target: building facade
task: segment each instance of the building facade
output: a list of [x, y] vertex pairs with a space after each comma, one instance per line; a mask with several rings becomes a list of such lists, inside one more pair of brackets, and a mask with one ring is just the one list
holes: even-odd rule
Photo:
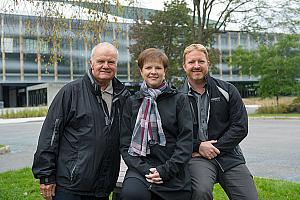
[[[46, 20], [51, 21], [55, 18], [41, 20], [39, 16], [10, 14], [0, 13], [0, 35], [1, 39], [0, 52], [0, 106], [9, 107], [15, 107], [47, 105], [47, 87], [32, 87], [38, 84], [53, 83], [57, 83], [60, 85], [80, 77], [88, 70], [91, 50], [95, 44], [95, 35], [91, 32], [82, 37], [80, 36], [83, 30], [79, 28], [78, 24], [84, 24], [88, 22], [84, 20], [71, 20], [65, 19], [64, 23], [69, 27], [63, 32], [61, 32], [59, 40], [48, 40], [55, 33], [53, 27], [45, 28], [43, 22]], [[238, 71], [224, 63], [224, 58], [231, 55], [238, 46], [242, 46], [250, 50], [257, 48], [257, 38], [253, 38], [249, 33], [232, 31], [228, 31], [216, 35], [213, 47], [218, 49], [221, 53], [217, 71], [214, 76], [233, 83], [237, 86], [244, 97], [256, 95], [253, 86], [257, 81], [255, 77], [244, 76], [240, 75]], [[118, 72], [117, 76], [122, 82], [132, 82], [131, 69], [132, 64], [129, 50], [129, 46], [133, 41], [130, 40], [129, 29], [135, 16], [130, 11], [131, 7], [125, 7], [125, 13], [123, 16], [127, 17], [125, 22], [107, 22], [101, 33], [98, 37], [99, 41], [105, 41], [117, 44], [119, 52]], [[139, 8], [139, 13], [147, 17], [156, 10], [154, 10]], [[276, 37], [268, 39], [276, 43]], [[265, 39], [265, 36], [260, 37]]]

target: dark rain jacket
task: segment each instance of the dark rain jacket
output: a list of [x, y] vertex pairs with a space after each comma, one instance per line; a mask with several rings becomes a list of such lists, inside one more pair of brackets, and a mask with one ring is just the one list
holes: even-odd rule
[[[122, 127], [120, 135], [120, 143], [121, 153], [124, 160], [128, 167], [128, 170], [125, 179], [129, 177], [134, 177], [139, 179], [147, 185], [151, 191], [166, 199], [175, 200], [189, 199], [191, 191], [190, 175], [187, 167], [187, 163], [191, 157], [192, 149], [192, 118], [188, 99], [185, 94], [179, 93], [174, 89], [168, 88], [168, 91], [158, 96], [156, 100], [161, 119], [163, 131], [166, 137], [166, 146], [161, 146], [157, 144], [150, 147], [150, 154], [145, 157], [139, 156], [132, 156], [128, 154], [128, 151], [139, 108], [140, 108], [143, 98], [140, 92], [128, 98], [124, 107]], [[145, 175], [149, 173], [149, 169], [155, 167], [157, 169], [164, 183], [162, 184], [152, 184], [152, 185], [145, 180]]]
[[103, 197], [108, 196], [115, 186], [118, 176], [120, 163], [119, 142], [119, 134], [121, 119], [121, 112], [126, 99], [129, 95], [129, 91], [115, 77], [112, 83], [114, 92], [112, 104], [111, 115], [107, 116], [107, 109], [104, 111], [104, 103], [101, 97], [100, 87], [95, 82], [91, 75], [86, 74], [83, 78], [79, 79], [67, 84], [60, 90], [54, 99], [49, 109], [48, 114], [43, 124], [38, 143], [37, 151], [34, 156], [34, 160], [32, 170], [35, 177], [45, 184], [56, 183], [58, 187], [71, 193], [85, 195], [89, 195]]
[[[229, 83], [212, 77], [207, 74], [207, 87], [209, 103], [208, 114], [208, 140], [218, 140], [213, 145], [220, 150], [220, 153], [215, 159], [222, 171], [225, 171], [240, 164], [244, 164], [245, 160], [240, 147], [239, 144], [248, 134], [248, 119], [246, 109], [239, 93], [235, 86]], [[191, 93], [186, 79], [180, 90], [181, 91], [188, 95], [193, 115], [193, 151], [198, 152], [200, 143], [202, 142], [204, 137], [198, 136], [198, 112], [196, 99]]]

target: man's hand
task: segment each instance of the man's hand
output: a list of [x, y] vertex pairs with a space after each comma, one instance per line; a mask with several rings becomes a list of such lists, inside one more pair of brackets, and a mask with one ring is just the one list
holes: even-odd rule
[[220, 151], [217, 148], [212, 145], [218, 141], [216, 140], [211, 140], [209, 141], [201, 142], [200, 146], [199, 147], [199, 154], [203, 157], [208, 158], [206, 159], [211, 159], [215, 158], [219, 153], [220, 155]]
[[149, 174], [145, 175], [147, 181], [151, 183], [160, 184], [162, 184], [163, 183], [162, 178], [161, 179], [159, 172], [155, 169], [157, 168], [150, 168], [149, 171], [150, 171]]
[[43, 184], [40, 184], [40, 194], [47, 200], [52, 200], [52, 197], [55, 196], [55, 190], [56, 184], [51, 184], [47, 185]]

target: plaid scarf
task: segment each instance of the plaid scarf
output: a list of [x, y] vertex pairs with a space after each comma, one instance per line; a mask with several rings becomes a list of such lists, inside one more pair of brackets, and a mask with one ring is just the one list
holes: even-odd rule
[[166, 146], [166, 139], [162, 128], [161, 119], [158, 110], [157, 106], [156, 99], [168, 86], [167, 82], [164, 81], [159, 87], [158, 89], [148, 88], [144, 80], [141, 86], [140, 91], [144, 97], [141, 105], [139, 109], [133, 133], [131, 140], [131, 143], [129, 148], [128, 153], [133, 156], [146, 156], [146, 154], [150, 154], [150, 149], [149, 144], [151, 145], [158, 144], [162, 146]]

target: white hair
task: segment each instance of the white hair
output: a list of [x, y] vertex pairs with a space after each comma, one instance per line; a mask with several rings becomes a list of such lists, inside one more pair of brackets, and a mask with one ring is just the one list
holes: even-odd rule
[[100, 43], [93, 47], [92, 51], [91, 52], [90, 58], [92, 59], [93, 56], [96, 49], [99, 47], [106, 48], [104, 47], [113, 48], [115, 50], [117, 58], [118, 60], [118, 51], [116, 47], [110, 43], [108, 42], [104, 42]]

